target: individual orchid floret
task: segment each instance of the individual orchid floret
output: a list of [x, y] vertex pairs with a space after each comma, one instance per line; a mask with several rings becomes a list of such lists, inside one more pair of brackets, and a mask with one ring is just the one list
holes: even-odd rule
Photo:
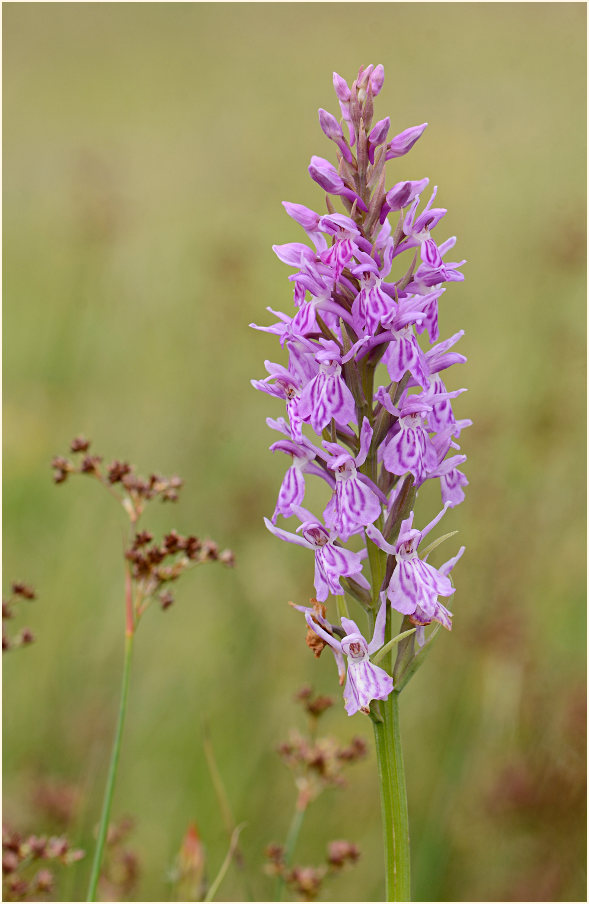
[[345, 635], [341, 641], [328, 632], [309, 612], [304, 613], [309, 627], [332, 648], [335, 654], [347, 656], [347, 678], [343, 693], [346, 711], [350, 717], [359, 711], [369, 713], [371, 700], [385, 700], [393, 689], [393, 680], [385, 670], [370, 661], [370, 656], [383, 646], [385, 637], [386, 607], [386, 599], [381, 605], [376, 620], [372, 639], [368, 643], [354, 621], [348, 618], [342, 617], [341, 622]]
[[320, 215], [303, 205], [289, 202], [282, 202], [287, 214], [299, 224], [306, 231], [308, 236], [314, 243], [318, 253], [327, 248], [327, 243], [318, 226], [320, 218]]
[[365, 243], [356, 224], [347, 216], [340, 214], [332, 214], [321, 218], [320, 227], [322, 231], [334, 237], [334, 244], [320, 255], [322, 261], [333, 269], [336, 283], [340, 278], [342, 272], [357, 251], [357, 243]]
[[374, 165], [374, 161], [376, 148], [383, 144], [386, 140], [390, 126], [390, 118], [386, 117], [385, 119], [378, 121], [372, 129], [368, 136], [368, 154], [371, 165]]
[[340, 685], [344, 684], [346, 673], [344, 657], [340, 649], [327, 643], [315, 630], [316, 625], [320, 626], [327, 634], [337, 639], [336, 635], [343, 635], [343, 630], [331, 624], [326, 617], [326, 608], [324, 604], [312, 599], [313, 607], [306, 607], [290, 602], [291, 607], [304, 614], [308, 625], [307, 644], [318, 659], [326, 645], [330, 648], [336, 660]]
[[379, 325], [394, 314], [394, 303], [390, 297], [382, 288], [383, 280], [390, 271], [390, 263], [381, 272], [376, 261], [367, 253], [359, 251], [355, 255], [358, 262], [350, 271], [360, 281], [360, 291], [353, 302], [352, 311], [356, 332], [361, 333], [367, 332], [371, 335], [375, 334]]
[[308, 170], [313, 180], [329, 193], [346, 197], [352, 203], [356, 202], [357, 206], [362, 210], [366, 212], [367, 208], [363, 200], [352, 190], [345, 185], [341, 177], [331, 163], [323, 158], [313, 155]]
[[302, 441], [302, 420], [299, 410], [301, 395], [301, 379], [282, 366], [269, 361], [265, 361], [265, 367], [270, 375], [262, 380], [251, 380], [251, 384], [255, 388], [268, 394], [285, 400], [287, 413], [291, 427], [293, 439], [297, 441]]
[[322, 478], [333, 488], [334, 484], [333, 478], [322, 468], [314, 463], [318, 450], [308, 442], [298, 443], [291, 440], [286, 439], [277, 441], [270, 446], [270, 451], [280, 451], [292, 457], [292, 465], [288, 468], [280, 488], [277, 502], [271, 523], [275, 524], [279, 514], [287, 518], [293, 515], [293, 506], [300, 506], [303, 501], [305, 493], [305, 483], [304, 474], [313, 474]]
[[[442, 503], [447, 504], [451, 507], [455, 507], [464, 501], [465, 495], [462, 488], [468, 485], [468, 481], [466, 477], [462, 472], [458, 470], [458, 466], [462, 464], [466, 461], [466, 455], [455, 455], [445, 459], [444, 457], [450, 444], [449, 437], [445, 444], [446, 449], [441, 456], [440, 464], [427, 474], [429, 479], [439, 478], [441, 491]], [[438, 437], [433, 437], [435, 442]]]
[[392, 331], [391, 341], [383, 357], [383, 361], [387, 367], [391, 381], [398, 382], [409, 372], [416, 382], [424, 389], [428, 387], [429, 381], [425, 356], [418, 343], [410, 323]]
[[353, 148], [355, 141], [355, 132], [353, 124], [351, 120], [350, 109], [351, 91], [345, 79], [333, 71], [333, 86], [340, 105], [342, 116], [347, 125], [349, 134], [349, 143]]
[[370, 447], [373, 431], [367, 418], [364, 418], [360, 434], [360, 452], [354, 457], [335, 443], [324, 442], [323, 446], [333, 457], [328, 460], [327, 467], [335, 474], [335, 492], [324, 513], [326, 521], [337, 533], [345, 541], [362, 527], [372, 523], [380, 516], [382, 503], [387, 500], [370, 479], [356, 470], [365, 462]]
[[468, 360], [463, 354], [449, 351], [464, 334], [464, 330], [460, 330], [448, 339], [438, 343], [425, 353], [428, 371], [430, 375], [437, 373], [448, 368], [457, 363], [464, 363]]
[[390, 397], [382, 386], [376, 393], [376, 397], [390, 413], [398, 417], [397, 425], [382, 449], [382, 459], [385, 467], [390, 473], [402, 476], [408, 472], [414, 475], [416, 485], [420, 485], [426, 478], [427, 472], [437, 466], [438, 462], [437, 456], [426, 427], [427, 416], [433, 406], [426, 401], [423, 393], [417, 396], [406, 396], [403, 402], [397, 407], [392, 404]]
[[[361, 575], [362, 561], [366, 553], [357, 553], [335, 544], [335, 537], [319, 521], [305, 520], [294, 534], [275, 527], [269, 519], [264, 518], [267, 529], [284, 541], [304, 546], [315, 551], [315, 571], [314, 582], [318, 600], [322, 602], [326, 600], [329, 594], [342, 595], [343, 591], [340, 582], [341, 577], [352, 577], [359, 582], [366, 583]], [[305, 510], [299, 508], [293, 513], [306, 515]]]
[[437, 258], [431, 264], [424, 258], [406, 288], [410, 292], [422, 294], [427, 294], [432, 288], [441, 286], [445, 282], [458, 282], [464, 280], [464, 275], [459, 269], [466, 261], [447, 263], [443, 262], [444, 247], [449, 243], [445, 242], [437, 248]]
[[356, 409], [354, 397], [342, 377], [342, 361], [340, 350], [335, 342], [322, 339], [318, 341], [322, 347], [316, 352], [315, 357], [319, 365], [319, 374], [307, 384], [302, 393], [297, 412], [302, 419], [310, 423], [314, 431], [318, 434], [333, 420], [338, 424], [345, 425], [356, 419]]
[[448, 211], [443, 208], [431, 208], [437, 192], [437, 186], [435, 186], [430, 198], [421, 214], [416, 216], [417, 209], [420, 199], [419, 195], [415, 197], [410, 209], [403, 222], [402, 228], [406, 238], [398, 247], [394, 253], [399, 253], [413, 247], [420, 246], [422, 262], [433, 270], [443, 266], [439, 249], [430, 234], [432, 230]]
[[393, 138], [387, 147], [386, 156], [386, 161], [405, 155], [411, 149], [423, 133], [429, 123], [423, 123], [422, 125], [408, 128]]
[[327, 137], [335, 142], [344, 158], [349, 163], [353, 163], [353, 156], [344, 137], [342, 129], [336, 118], [331, 113], [321, 108], [319, 110], [319, 121], [322, 130]]
[[384, 68], [382, 64], [378, 64], [374, 69], [370, 76], [370, 84], [372, 95], [374, 98], [379, 94], [383, 87], [385, 76]]
[[429, 183], [429, 178], [425, 178], [417, 181], [411, 181], [399, 182], [387, 193], [380, 214], [380, 223], [383, 224], [387, 216], [390, 211], [398, 211], [402, 209], [412, 202], [423, 190]]
[[250, 327], [279, 336], [281, 346], [286, 346], [289, 352], [289, 372], [302, 386], [316, 375], [318, 369], [313, 352], [305, 341], [305, 337], [317, 332], [318, 328], [316, 322], [315, 307], [312, 303], [303, 303], [293, 318], [269, 307], [266, 309], [279, 318], [278, 322], [267, 327], [262, 326], [251, 323]]
[[366, 528], [367, 534], [374, 543], [387, 553], [396, 557], [397, 562], [387, 589], [387, 595], [393, 608], [410, 618], [414, 624], [425, 625], [434, 620], [440, 622], [444, 627], [451, 628], [450, 613], [437, 600], [438, 595], [449, 597], [454, 593], [454, 589], [448, 577], [448, 573], [454, 566], [464, 551], [464, 546], [456, 556], [438, 570], [419, 558], [418, 549], [420, 542], [439, 522], [449, 506], [447, 502], [440, 513], [421, 531], [412, 528], [414, 512], [402, 522], [397, 542], [393, 545], [387, 543], [378, 529], [372, 525]]

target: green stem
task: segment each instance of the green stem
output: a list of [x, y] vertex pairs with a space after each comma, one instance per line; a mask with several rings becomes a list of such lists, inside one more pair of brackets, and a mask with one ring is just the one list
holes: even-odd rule
[[411, 900], [409, 827], [405, 776], [399, 724], [398, 693], [394, 690], [380, 707], [384, 718], [382, 723], [373, 722], [374, 728], [380, 785], [385, 853], [386, 901], [400, 901], [407, 902]]
[[97, 888], [107, 834], [111, 807], [118, 765], [127, 700], [134, 634], [128, 632], [125, 637], [125, 652], [119, 711], [117, 724], [104, 796], [100, 823], [87, 898], [89, 902], [95, 901]]
[[[285, 867], [290, 866], [295, 847], [299, 836], [306, 810], [306, 807], [300, 808], [297, 804], [289, 829], [285, 843], [284, 852], [284, 863]], [[282, 875], [278, 877], [276, 892], [276, 901], [281, 901], [284, 887], [284, 879]]]

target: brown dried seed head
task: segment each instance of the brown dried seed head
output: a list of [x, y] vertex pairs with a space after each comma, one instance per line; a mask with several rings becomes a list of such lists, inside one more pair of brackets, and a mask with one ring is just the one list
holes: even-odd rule
[[97, 474], [99, 464], [102, 462], [102, 456], [93, 455], [89, 455], [84, 458], [80, 466], [80, 472], [88, 474]]
[[132, 469], [129, 463], [116, 460], [114, 460], [108, 468], [107, 472], [108, 479], [111, 484], [119, 483], [123, 478], [132, 473]]
[[316, 698], [308, 701], [305, 708], [309, 714], [317, 718], [323, 714], [328, 709], [334, 705], [334, 701], [333, 698], [326, 696], [317, 696]]
[[276, 843], [271, 843], [266, 847], [265, 854], [267, 858], [275, 863], [282, 863], [284, 856], [284, 847]]
[[8, 850], [3, 853], [2, 862], [2, 869], [4, 876], [16, 871], [19, 865], [19, 856], [13, 851]]
[[329, 843], [328, 850], [327, 861], [332, 868], [340, 869], [347, 864], [356, 863], [360, 856], [360, 852], [356, 845], [344, 840], [337, 840]]
[[145, 546], [153, 540], [153, 536], [148, 530], [143, 530], [143, 531], [136, 533], [133, 543], [133, 548], [136, 549], [140, 547]]
[[202, 543], [196, 536], [191, 535], [183, 540], [183, 546], [189, 559], [194, 560], [198, 558], [202, 548]]
[[81, 435], [76, 437], [71, 441], [70, 446], [70, 451], [74, 453], [83, 452], [87, 452], [90, 446], [90, 441]]
[[204, 562], [217, 560], [219, 554], [218, 549], [218, 545], [214, 541], [210, 540], [206, 540], [202, 543], [201, 552], [201, 560]]
[[309, 699], [312, 695], [312, 689], [309, 685], [305, 685], [294, 695], [294, 700], [299, 702], [303, 702]]
[[351, 763], [366, 756], [367, 752], [367, 745], [363, 738], [357, 737], [353, 737], [348, 747], [342, 748], [338, 750], [336, 755], [339, 760]]
[[219, 557], [219, 561], [223, 564], [228, 567], [234, 567], [235, 563], [235, 556], [232, 550], [226, 549], [220, 553]]
[[52, 874], [48, 869], [43, 869], [38, 872], [35, 878], [35, 882], [38, 893], [50, 893], [53, 888], [54, 879]]
[[173, 554], [184, 548], [185, 540], [176, 530], [173, 530], [164, 536], [163, 544], [166, 550], [169, 554]]
[[162, 609], [165, 610], [173, 604], [174, 600], [173, 594], [168, 590], [161, 593], [159, 597]]
[[305, 640], [306, 644], [312, 651], [315, 657], [319, 658], [327, 642], [320, 637], [308, 626]]
[[31, 586], [27, 585], [22, 582], [13, 582], [11, 587], [13, 595], [14, 594], [30, 600], [35, 599], [36, 595], [34, 590]]

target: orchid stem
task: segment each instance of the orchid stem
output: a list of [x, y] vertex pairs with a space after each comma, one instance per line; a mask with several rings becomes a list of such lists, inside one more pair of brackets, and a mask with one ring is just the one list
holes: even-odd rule
[[107, 835], [112, 801], [118, 766], [122, 735], [126, 710], [133, 645], [134, 633], [127, 631], [125, 638], [125, 651], [119, 711], [117, 724], [104, 796], [98, 835], [94, 856], [88, 892], [87, 901], [92, 902], [96, 900], [96, 893]]
[[398, 691], [393, 691], [381, 705], [383, 723], [373, 722], [375, 737], [380, 785], [385, 855], [386, 901], [410, 901], [410, 852], [408, 815], [406, 786], [399, 724]]

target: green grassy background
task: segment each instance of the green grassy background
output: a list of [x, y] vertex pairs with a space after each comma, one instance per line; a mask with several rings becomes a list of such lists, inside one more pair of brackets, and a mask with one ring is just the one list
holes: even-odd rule
[[[183, 579], [171, 611], [148, 613], [139, 635], [114, 816], [135, 815], [133, 845], [143, 863], [138, 900], [160, 900], [170, 894], [164, 878], [189, 820], [198, 820], [213, 875], [226, 852], [226, 839], [201, 748], [201, 722], [206, 719], [236, 817], [249, 823], [241, 838], [257, 900], [270, 899], [272, 887], [259, 868], [265, 843], [284, 838], [295, 793], [274, 746], [304, 721], [291, 696], [304, 682], [336, 694], [334, 662], [314, 659], [304, 645], [301, 621], [285, 603], [312, 595], [310, 556], [266, 533], [261, 517], [272, 511], [285, 462], [269, 454], [265, 417], [282, 414], [280, 404], [250, 389], [249, 378], [264, 376], [263, 358], [283, 360], [272, 337], [248, 330], [248, 322], [269, 323], [265, 305], [290, 311], [289, 270], [277, 261], [269, 246], [302, 237], [280, 206], [283, 199], [320, 207], [322, 194], [305, 172], [311, 154], [334, 157], [317, 124], [317, 107], [338, 111], [331, 85], [332, 69], [351, 79], [360, 64], [383, 62], [387, 74], [376, 117], [391, 115], [393, 133], [427, 120], [430, 128], [408, 157], [389, 165], [390, 182], [429, 175], [448, 211], [437, 238], [458, 234], [457, 256], [467, 258], [465, 283], [450, 286], [440, 306], [441, 336], [465, 328], [461, 349], [470, 359], [451, 380], [470, 389], [455, 409], [475, 422], [463, 437], [470, 486], [466, 503], [444, 520], [468, 548], [456, 572], [455, 629], [443, 638], [401, 699], [417, 900], [572, 900], [584, 898], [585, 817], [584, 812], [584, 486], [585, 8], [581, 3], [513, 4], [59, 4], [4, 5], [4, 587], [15, 577], [34, 583], [40, 599], [28, 605], [26, 621], [38, 636], [34, 648], [8, 655], [4, 671], [4, 816], [25, 830], [51, 830], [30, 802], [38, 778], [65, 779], [83, 790], [83, 802], [69, 836], [90, 849], [114, 723], [122, 654], [121, 512], [90, 480], [54, 488], [48, 463], [80, 431], [92, 438], [97, 452], [134, 461], [140, 470], [182, 474], [187, 483], [179, 507], [154, 507], [145, 525], [209, 535], [237, 552], [235, 571], [209, 566]], [[299, 862], [319, 863], [328, 839], [344, 837], [361, 846], [362, 862], [326, 892], [334, 900], [379, 900], [384, 893], [376, 767], [372, 748], [368, 760], [350, 770], [347, 791], [329, 792], [312, 807], [298, 853]], [[345, 742], [354, 732], [372, 740], [368, 719], [348, 719], [340, 704], [325, 717], [325, 729]], [[89, 859], [70, 871], [59, 894], [78, 900], [84, 894]], [[241, 879], [231, 871], [219, 897], [242, 900]], [[419, 521], [437, 512], [437, 491], [419, 499]]]

